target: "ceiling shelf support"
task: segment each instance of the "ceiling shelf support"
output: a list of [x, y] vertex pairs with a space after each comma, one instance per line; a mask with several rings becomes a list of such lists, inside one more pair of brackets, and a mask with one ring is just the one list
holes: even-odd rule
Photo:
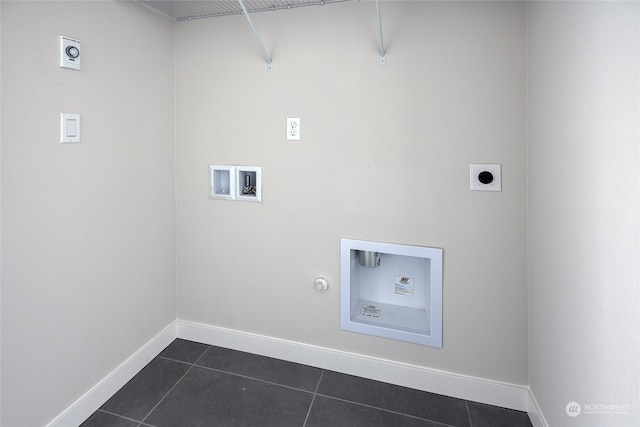
[[380, 7], [380, 0], [376, 0], [376, 5], [378, 21], [379, 42], [380, 44], [380, 65], [384, 65], [386, 64], [386, 60], [384, 44], [383, 38], [382, 27], [382, 23]]
[[238, 0], [244, 14], [247, 20], [256, 39], [266, 61], [268, 66], [267, 69], [269, 72], [272, 71], [272, 61], [257, 31], [256, 30], [254, 25], [248, 13], [242, 0]]

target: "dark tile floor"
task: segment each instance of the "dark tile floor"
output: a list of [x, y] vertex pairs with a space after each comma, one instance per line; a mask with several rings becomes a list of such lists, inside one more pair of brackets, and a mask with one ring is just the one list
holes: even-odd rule
[[177, 339], [80, 426], [83, 427], [175, 427], [243, 426], [306, 427], [326, 426], [331, 427], [419, 426], [426, 427], [532, 427], [526, 413], [420, 391], [275, 359], [184, 340]]

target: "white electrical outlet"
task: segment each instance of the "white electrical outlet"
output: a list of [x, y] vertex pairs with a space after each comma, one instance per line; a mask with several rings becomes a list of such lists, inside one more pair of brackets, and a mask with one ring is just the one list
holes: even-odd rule
[[300, 140], [300, 118], [287, 118], [287, 129], [286, 140]]
[[491, 191], [498, 192], [502, 191], [501, 182], [501, 164], [470, 164], [470, 190], [475, 191]]

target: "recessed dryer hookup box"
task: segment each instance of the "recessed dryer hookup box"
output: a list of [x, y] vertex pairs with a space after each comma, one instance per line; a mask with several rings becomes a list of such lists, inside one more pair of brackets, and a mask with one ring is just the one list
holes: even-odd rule
[[347, 239], [341, 239], [340, 327], [344, 330], [442, 348], [442, 283], [443, 249]]

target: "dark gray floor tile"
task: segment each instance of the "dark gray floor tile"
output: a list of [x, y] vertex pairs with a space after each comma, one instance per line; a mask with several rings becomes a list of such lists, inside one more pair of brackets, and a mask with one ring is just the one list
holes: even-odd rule
[[318, 390], [319, 394], [360, 403], [433, 421], [461, 427], [469, 427], [469, 418], [465, 400], [424, 392], [412, 389], [353, 376], [327, 371], [323, 376]]
[[198, 365], [272, 382], [309, 391], [315, 391], [322, 372], [321, 369], [281, 360], [223, 348], [211, 346], [200, 359], [197, 364]]
[[244, 427], [257, 426], [299, 427], [303, 425], [313, 394], [204, 368], [193, 367], [189, 372], [150, 415], [144, 422], [162, 427], [223, 426], [227, 427], [240, 426]]
[[141, 421], [149, 412], [176, 383], [191, 366], [186, 364], [161, 358], [155, 358], [150, 363], [103, 405], [102, 409], [106, 411]]
[[83, 423], [79, 427], [138, 427], [138, 422], [133, 421], [100, 411], [97, 411]]
[[473, 427], [533, 427], [527, 413], [519, 411], [484, 404], [475, 402], [468, 402], [469, 411]]
[[423, 420], [389, 412], [353, 403], [351, 403], [320, 396], [316, 396], [305, 427], [333, 427], [338, 426], [361, 427], [443, 427], [442, 424], [438, 424]]
[[204, 352], [209, 346], [205, 344], [181, 339], [176, 339], [161, 352], [159, 356], [190, 363], [194, 363]]

